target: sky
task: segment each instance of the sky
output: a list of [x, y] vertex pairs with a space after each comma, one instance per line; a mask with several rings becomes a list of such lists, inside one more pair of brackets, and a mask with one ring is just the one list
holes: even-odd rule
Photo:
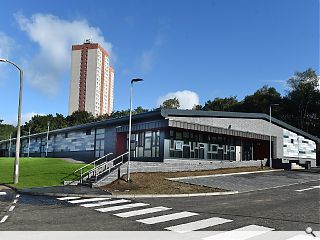
[[[298, 71], [303, 71], [311, 67], [319, 73], [319, 0], [147, 0], [111, 0], [103, 1], [63, 0], [47, 1], [27, 0], [1, 1], [0, 14], [0, 58], [9, 59], [19, 65], [24, 71], [22, 122], [28, 121], [35, 114], [68, 114], [71, 49], [72, 44], [82, 44], [85, 39], [92, 38], [93, 42], [98, 42], [110, 53], [111, 63], [115, 70], [114, 110], [129, 109], [130, 79], [139, 77], [145, 80], [134, 85], [133, 107], [140, 106], [150, 109], [158, 107], [161, 102], [169, 98], [176, 97], [180, 100], [181, 108], [189, 109], [195, 104], [202, 104], [217, 97], [237, 96], [238, 100], [249, 94], [253, 93], [264, 85], [274, 86], [281, 94], [286, 94], [287, 89], [285, 81]], [[16, 124], [18, 99], [19, 77], [17, 70], [9, 64], [0, 63], [0, 118], [7, 123]]]

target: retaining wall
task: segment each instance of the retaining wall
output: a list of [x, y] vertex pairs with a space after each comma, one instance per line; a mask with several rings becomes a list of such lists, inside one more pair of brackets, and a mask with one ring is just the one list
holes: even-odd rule
[[[211, 170], [225, 168], [250, 167], [253, 166], [261, 166], [261, 162], [265, 166], [266, 164], [266, 160], [238, 161], [212, 161], [190, 160], [185, 160], [165, 159], [164, 162], [139, 162], [131, 161], [130, 167], [131, 173], [142, 172], [169, 172], [190, 171]], [[116, 180], [118, 176], [118, 171], [116, 170], [98, 182], [93, 186], [102, 186], [110, 183]], [[122, 176], [127, 173], [127, 162], [121, 166], [120, 171], [120, 175]]]

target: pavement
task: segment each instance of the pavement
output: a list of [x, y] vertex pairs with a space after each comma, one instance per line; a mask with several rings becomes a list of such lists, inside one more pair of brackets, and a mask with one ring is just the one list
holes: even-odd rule
[[73, 196], [65, 197], [35, 196], [22, 194], [18, 199], [16, 194], [7, 203], [7, 207], [15, 205], [14, 211], [8, 211], [0, 216], [0, 220], [7, 216], [4, 222], [0, 223], [0, 230], [15, 231], [98, 231], [169, 231], [181, 234], [187, 239], [192, 232], [203, 231], [208, 231], [205, 236], [211, 239], [231, 239], [221, 236], [213, 237], [220, 231], [228, 231], [232, 234], [239, 233], [239, 229], [258, 234], [266, 234], [266, 239], [275, 239], [269, 236], [274, 231], [303, 231], [308, 227], [312, 227], [316, 231], [320, 231], [319, 208], [319, 188], [314, 187], [320, 185], [320, 181], [317, 181], [261, 191], [257, 191], [226, 196], [215, 196], [184, 198], [117, 199], [106, 197], [79, 197]]
[[85, 186], [70, 186], [66, 185], [68, 186], [57, 186], [49, 187], [33, 188], [17, 190], [18, 192], [22, 194], [46, 196], [84, 196], [88, 197], [95, 196], [109, 196], [112, 194], [108, 192], [101, 189], [96, 188], [92, 188]]
[[284, 171], [280, 171], [276, 172], [271, 172], [240, 174], [229, 174], [224, 176], [220, 175], [216, 176], [212, 175], [212, 176], [199, 177], [179, 178], [175, 181], [191, 184], [204, 186], [223, 189], [232, 191], [236, 191], [240, 193], [260, 190], [280, 187], [287, 186], [320, 180], [320, 174], [316, 172], [312, 172]]
[[[211, 239], [227, 239], [222, 236], [216, 238], [212, 236], [219, 231], [239, 232], [239, 229], [257, 233], [265, 233], [268, 239], [274, 239], [270, 234], [274, 231], [303, 231], [308, 227], [312, 227], [316, 231], [320, 231], [320, 208], [319, 204], [320, 192], [320, 180], [314, 181], [314, 173], [302, 173], [310, 175], [309, 182], [257, 191], [246, 192], [232, 195], [210, 196], [198, 196], [183, 198], [150, 198], [132, 199], [126, 198], [116, 199], [109, 195], [102, 195], [100, 190], [84, 187], [80, 188], [73, 186], [50, 188], [49, 194], [55, 194], [51, 196], [42, 195], [48, 188], [36, 188], [40, 195], [29, 194], [31, 190], [17, 193], [11, 189], [0, 190], [6, 195], [0, 195], [0, 230], [13, 231], [49, 231], [165, 231], [183, 233], [186, 238], [193, 232], [204, 231], [209, 231], [207, 237]], [[270, 176], [269, 182], [279, 181], [281, 174], [284, 179], [300, 179], [300, 175], [295, 177], [286, 172], [272, 172]], [[91, 192], [92, 196], [83, 194]], [[262, 174], [256, 174], [256, 178]], [[307, 176], [302, 176], [306, 180]]]
[[[171, 178], [170, 180], [186, 183], [228, 190], [227, 192], [200, 193], [194, 194], [177, 194], [171, 195], [165, 194], [157, 195], [153, 194], [133, 195], [128, 194], [122, 195], [121, 194], [113, 195], [109, 192], [105, 190], [97, 188], [91, 188], [87, 186], [74, 186], [70, 185], [62, 186], [44, 187], [24, 189], [14, 189], [17, 193], [38, 196], [66, 196], [93, 197], [132, 198], [154, 198], [177, 197], [185, 197], [229, 195], [247, 192], [293, 185], [313, 181], [320, 180], [320, 168], [301, 171], [282, 171], [274, 170], [262, 172], [237, 173], [231, 174], [223, 174], [207, 176], [186, 177], [177, 179]], [[0, 189], [9, 189], [10, 186], [0, 185]]]

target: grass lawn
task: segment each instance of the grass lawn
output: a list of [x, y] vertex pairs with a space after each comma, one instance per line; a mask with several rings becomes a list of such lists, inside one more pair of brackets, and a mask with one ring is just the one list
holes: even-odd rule
[[85, 165], [80, 163], [71, 163], [61, 159], [53, 158], [20, 158], [20, 167], [19, 182], [17, 185], [13, 184], [13, 170], [14, 158], [0, 158], [0, 184], [3, 183], [13, 186], [17, 188], [28, 188], [35, 187], [54, 186], [63, 185], [63, 180], [73, 180], [75, 177], [75, 175], [70, 175], [77, 169]]

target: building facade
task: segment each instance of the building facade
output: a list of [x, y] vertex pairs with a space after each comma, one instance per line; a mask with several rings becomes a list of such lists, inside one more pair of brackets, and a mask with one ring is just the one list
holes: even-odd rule
[[109, 55], [107, 51], [101, 47], [98, 43], [92, 43], [88, 39], [83, 45], [73, 45], [72, 48], [71, 69], [69, 103], [69, 109], [68, 111], [69, 115], [78, 110], [91, 112], [95, 116], [105, 114], [110, 114], [113, 110], [114, 75], [114, 71], [112, 67], [110, 67]]
[[[270, 124], [268, 115], [262, 114], [222, 112], [179, 110], [170, 110], [163, 109], [132, 116], [131, 156], [133, 161], [159, 162], [178, 161], [202, 161], [233, 162], [256, 161], [269, 159], [270, 134], [272, 143], [272, 159], [281, 164], [297, 163], [314, 167], [318, 164], [316, 154], [316, 144], [320, 142], [320, 139], [274, 118]], [[112, 152], [116, 156], [127, 152], [128, 146], [128, 117], [114, 119], [91, 123], [49, 132], [48, 147], [48, 157], [70, 157], [88, 162]], [[29, 136], [22, 136], [21, 152], [23, 156], [27, 156], [29, 150], [30, 156], [45, 156], [47, 143], [46, 132], [30, 136], [30, 148], [29, 144]], [[13, 154], [15, 147], [15, 139], [0, 141], [0, 154], [8, 156], [10, 147]]]

